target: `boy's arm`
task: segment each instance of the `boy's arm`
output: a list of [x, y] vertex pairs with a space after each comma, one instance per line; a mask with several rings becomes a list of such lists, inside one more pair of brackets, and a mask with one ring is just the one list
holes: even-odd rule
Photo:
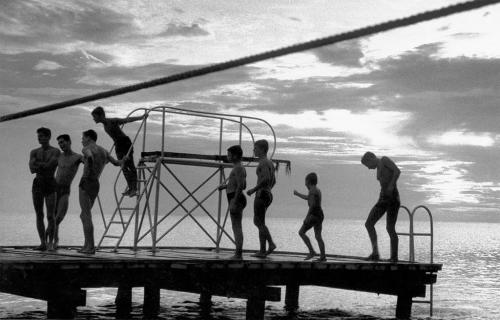
[[268, 165], [265, 165], [260, 168], [258, 175], [258, 180], [257, 178], [258, 183], [255, 187], [247, 191], [247, 194], [250, 195], [254, 193], [265, 186], [270, 184], [271, 178], [271, 170]]
[[308, 196], [304, 194], [300, 193], [296, 190], [295, 189], [293, 194], [304, 200], [308, 200]]
[[37, 163], [36, 154], [36, 150], [32, 150], [30, 153], [29, 168], [31, 173], [37, 173], [40, 168], [38, 161]]
[[38, 166], [38, 168], [46, 169], [47, 168], [53, 168], [57, 167], [58, 163], [58, 158], [60, 155], [60, 151], [56, 149], [55, 148], [52, 152], [51, 150], [50, 156], [48, 160], [44, 162], [37, 160], [34, 164]]
[[124, 160], [118, 160], [113, 157], [110, 153], [106, 151], [107, 156], [107, 160], [113, 164], [115, 166], [121, 166], [123, 161]]
[[144, 116], [131, 117], [125, 118], [113, 118], [109, 120], [116, 121], [116, 123], [120, 125], [123, 124], [136, 121], [145, 119], [146, 118], [146, 114], [142, 115]]
[[393, 172], [392, 178], [387, 187], [387, 193], [392, 194], [393, 191], [397, 181], [400, 175], [400, 170], [393, 161], [386, 157], [384, 157], [382, 161], [383, 161], [384, 166], [386, 167]]

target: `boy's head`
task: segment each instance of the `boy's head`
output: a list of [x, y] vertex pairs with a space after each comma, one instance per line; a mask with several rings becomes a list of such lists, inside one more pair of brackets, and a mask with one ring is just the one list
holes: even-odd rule
[[361, 159], [361, 163], [370, 169], [375, 169], [377, 166], [378, 159], [374, 153], [368, 151], [363, 155]]
[[100, 106], [98, 106], [91, 112], [91, 116], [92, 115], [95, 122], [97, 123], [102, 122], [105, 118], [105, 113], [104, 109]]
[[241, 161], [241, 160], [243, 153], [242, 149], [240, 145], [234, 145], [227, 149], [228, 157], [228, 159], [230, 162]]
[[57, 137], [57, 141], [59, 146], [62, 151], [66, 151], [70, 149], [71, 144], [71, 140], [69, 135], [67, 134], [62, 134]]
[[41, 127], [36, 130], [39, 143], [42, 145], [48, 144], [49, 141], [51, 137], [51, 131], [49, 128]]
[[305, 178], [305, 182], [306, 186], [316, 186], [318, 182], [318, 178], [316, 173], [312, 172], [312, 173], [307, 174]]
[[267, 154], [269, 147], [267, 140], [263, 139], [255, 142], [254, 146], [254, 150], [255, 156], [259, 157], [259, 156]]
[[87, 145], [91, 142], [96, 142], [97, 140], [97, 134], [94, 130], [90, 129], [91, 130], [84, 131], [82, 135], [82, 145], [86, 146]]

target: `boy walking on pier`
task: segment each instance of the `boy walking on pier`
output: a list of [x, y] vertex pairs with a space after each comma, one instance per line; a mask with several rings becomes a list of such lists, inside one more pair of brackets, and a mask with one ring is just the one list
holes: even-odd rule
[[82, 139], [83, 150], [82, 148], [84, 167], [83, 172], [79, 186], [79, 200], [81, 208], [81, 214], [80, 216], [82, 221], [85, 241], [82, 248], [79, 252], [87, 254], [95, 254], [94, 233], [91, 212], [92, 207], [100, 189], [99, 178], [105, 165], [109, 162], [116, 166], [120, 166], [123, 160], [117, 160], [112, 157], [106, 149], [96, 144], [97, 134], [94, 130], [88, 130], [83, 132]]
[[120, 126], [126, 123], [142, 120], [147, 116], [130, 117], [125, 119], [121, 118], [107, 118], [104, 109], [98, 105], [91, 113], [95, 122], [103, 124], [105, 132], [112, 138], [115, 144], [115, 150], [118, 160], [122, 160], [126, 156], [130, 148], [130, 152], [125, 159], [122, 171], [127, 182], [128, 188], [123, 194], [132, 197], [137, 195], [137, 173], [133, 158], [133, 149], [131, 140], [122, 130]]
[[[254, 145], [254, 153], [257, 158], [259, 158], [259, 163], [256, 169], [257, 179], [257, 183], [255, 187], [248, 190], [246, 194], [250, 196], [254, 193], [256, 193], [254, 200], [254, 224], [258, 227], [259, 232], [260, 251], [253, 255], [256, 257], [263, 258], [272, 253], [276, 248], [268, 228], [265, 224], [265, 216], [268, 208], [272, 202], [273, 198], [271, 191], [276, 182], [275, 173], [275, 169], [272, 161], [267, 158], [267, 154], [269, 147], [267, 140], [257, 140]], [[266, 252], [266, 242], [270, 243]]]
[[247, 202], [246, 198], [243, 192], [246, 188], [246, 171], [240, 162], [243, 155], [242, 149], [238, 144], [227, 149], [227, 156], [229, 161], [233, 163], [233, 168], [230, 173], [227, 183], [219, 186], [219, 190], [226, 189], [229, 209], [235, 241], [236, 248], [235, 253], [232, 259], [242, 259], [243, 243], [242, 218], [242, 214]]
[[304, 260], [308, 260], [314, 257], [316, 253], [313, 248], [310, 240], [306, 234], [308, 230], [314, 227], [315, 238], [317, 240], [320, 251], [320, 257], [315, 261], [326, 261], [325, 246], [321, 235], [322, 229], [322, 223], [324, 219], [324, 215], [321, 206], [321, 192], [319, 188], [317, 188], [317, 181], [318, 179], [316, 173], [309, 173], [305, 179], [305, 184], [309, 192], [307, 195], [302, 194], [295, 190], [294, 189], [294, 194], [300, 198], [307, 200], [309, 208], [307, 215], [299, 232], [299, 234], [309, 250], [309, 253]]
[[366, 221], [365, 226], [368, 232], [372, 246], [372, 252], [368, 258], [370, 260], [379, 260], [380, 258], [377, 241], [377, 236], [375, 228], [376, 222], [387, 212], [386, 228], [390, 237], [391, 251], [391, 255], [390, 260], [394, 262], [398, 261], [398, 238], [395, 227], [397, 219], [400, 203], [399, 193], [397, 188], [396, 183], [400, 175], [400, 170], [390, 158], [384, 156], [380, 158], [376, 157], [374, 153], [370, 152], [366, 152], [361, 159], [361, 163], [369, 169], [377, 169], [377, 180], [379, 180], [381, 188], [379, 199], [371, 211]]
[[[60, 153], [58, 149], [49, 144], [51, 136], [51, 130], [47, 128], [42, 127], [37, 130], [38, 141], [41, 147], [35, 149], [30, 152], [29, 168], [31, 173], [36, 175], [33, 181], [32, 192], [33, 203], [36, 214], [36, 219], [37, 229], [41, 244], [35, 249], [42, 251], [47, 250], [47, 237], [49, 241], [48, 245], [51, 250], [53, 246], [55, 223], [56, 182], [54, 176], [56, 170], [58, 158]], [[47, 211], [47, 220], [48, 226], [45, 231], [44, 217], [44, 200]]]
[[71, 148], [71, 140], [69, 134], [63, 134], [57, 137], [58, 144], [63, 153], [58, 158], [58, 165], [56, 175], [56, 184], [57, 182], [56, 191], [57, 196], [56, 205], [56, 218], [54, 238], [54, 249], [57, 249], [59, 241], [59, 226], [66, 214], [68, 209], [68, 202], [70, 191], [70, 187], [80, 164], [83, 163], [83, 159], [82, 155], [73, 152]]

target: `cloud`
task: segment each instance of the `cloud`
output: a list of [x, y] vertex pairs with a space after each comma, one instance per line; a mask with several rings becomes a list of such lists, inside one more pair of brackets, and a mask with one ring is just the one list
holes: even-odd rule
[[195, 23], [190, 24], [180, 23], [169, 23], [164, 31], [158, 34], [158, 36], [163, 37], [168, 37], [181, 36], [186, 37], [205, 36], [210, 34], [209, 32], [202, 28], [199, 24]]
[[312, 52], [317, 56], [320, 61], [325, 63], [329, 63], [333, 65], [340, 65], [350, 67], [361, 67], [361, 60], [364, 56], [360, 40], [354, 40], [352, 41], [342, 42], [332, 45], [313, 50]]
[[45, 70], [55, 70], [59, 69], [64, 68], [63, 66], [56, 62], [47, 60], [40, 60], [34, 67], [33, 69], [38, 71]]
[[439, 135], [433, 135], [428, 138], [428, 141], [433, 144], [439, 145], [454, 146], [471, 146], [490, 147], [495, 144], [495, 140], [491, 133], [479, 133], [467, 132], [456, 130], [458, 131], [448, 131], [443, 133]]

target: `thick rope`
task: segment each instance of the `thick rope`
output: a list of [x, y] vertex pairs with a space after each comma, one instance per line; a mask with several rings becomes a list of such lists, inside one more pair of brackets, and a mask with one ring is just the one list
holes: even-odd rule
[[418, 23], [435, 19], [454, 14], [471, 10], [498, 3], [500, 0], [475, 0], [452, 5], [434, 10], [428, 11], [403, 18], [393, 20], [343, 33], [285, 47], [225, 62], [219, 63], [177, 74], [131, 85], [95, 94], [27, 110], [15, 113], [8, 114], [0, 117], [0, 122], [21, 118], [80, 104], [144, 89], [200, 76], [225, 70], [261, 61], [286, 55], [337, 43], [343, 41], [350, 40]]

